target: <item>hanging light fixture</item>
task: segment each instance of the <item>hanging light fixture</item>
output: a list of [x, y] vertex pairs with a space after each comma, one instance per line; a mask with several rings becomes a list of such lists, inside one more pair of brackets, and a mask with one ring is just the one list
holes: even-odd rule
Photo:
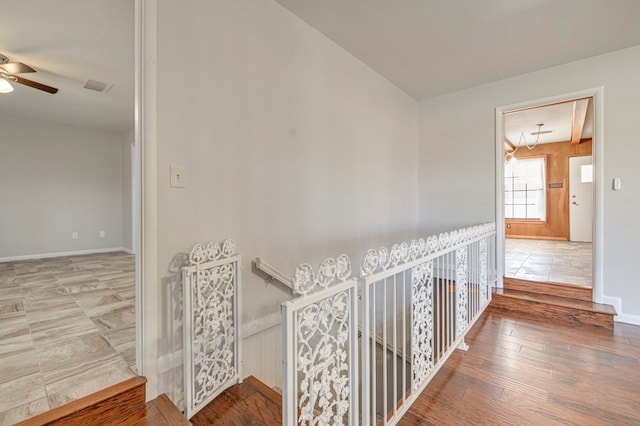
[[538, 145], [542, 127], [545, 123], [540, 123], [536, 125], [538, 128], [537, 132], [531, 134], [536, 134], [536, 139], [533, 145], [529, 145], [525, 137], [524, 132], [521, 132], [521, 135], [519, 141], [514, 150], [510, 152], [505, 155], [505, 163], [508, 165], [513, 165], [517, 163], [517, 158], [514, 156], [520, 146], [526, 146], [530, 150], [534, 149]]
[[517, 163], [517, 159], [514, 154], [517, 149], [516, 147], [516, 150], [506, 154], [505, 157], [505, 164], [509, 166], [514, 165]]
[[524, 141], [524, 145], [526, 145], [529, 150], [533, 149], [537, 146], [539, 142], [539, 138], [541, 133], [541, 129], [544, 124], [545, 123], [539, 123], [541, 124], [537, 124], [538, 129], [535, 133], [536, 135], [536, 139], [533, 145], [530, 146], [526, 141], [523, 131], [521, 134], [521, 138], [519, 144], [520, 146], [520, 142]]
[[0, 93], [4, 94], [13, 92], [14, 89], [8, 80], [7, 81], [1, 73], [0, 75]]

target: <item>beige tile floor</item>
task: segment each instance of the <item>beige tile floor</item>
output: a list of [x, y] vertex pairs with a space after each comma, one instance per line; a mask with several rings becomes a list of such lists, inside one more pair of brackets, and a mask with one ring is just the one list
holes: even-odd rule
[[592, 243], [542, 240], [516, 239], [506, 238], [505, 243], [505, 276], [529, 280], [578, 285], [592, 287]]
[[134, 256], [121, 252], [0, 263], [0, 425], [8, 425], [66, 403], [132, 377], [135, 366]]

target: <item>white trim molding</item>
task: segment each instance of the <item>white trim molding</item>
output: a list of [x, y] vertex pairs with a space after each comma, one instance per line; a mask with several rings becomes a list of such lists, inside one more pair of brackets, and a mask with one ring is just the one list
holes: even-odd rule
[[623, 313], [622, 304], [622, 298], [618, 297], [610, 296], [602, 296], [602, 303], [612, 305], [615, 309], [617, 313], [616, 317], [614, 319], [615, 322], [625, 323], [635, 325], [640, 325], [640, 315], [627, 314]]
[[158, 200], [157, 151], [157, 12], [158, 4], [157, 0], [136, 0], [135, 59], [135, 73], [136, 84], [135, 97], [136, 143], [139, 155], [138, 161], [139, 206], [138, 232], [139, 236], [137, 273], [139, 274], [136, 289], [136, 365], [138, 373], [147, 378], [146, 391], [147, 401], [154, 399], [159, 393], [158, 349], [159, 331], [162, 315], [159, 309], [158, 248]]
[[[240, 332], [241, 340], [244, 341], [252, 337], [263, 333], [273, 328], [281, 325], [282, 321], [282, 316], [280, 312], [276, 312], [271, 314], [258, 318], [240, 326]], [[161, 374], [176, 368], [183, 366], [183, 350], [182, 349], [163, 355], [158, 358], [158, 373]], [[279, 329], [277, 333], [281, 333]], [[240, 361], [244, 363], [244, 359]]]
[[68, 256], [77, 256], [93, 254], [116, 252], [121, 251], [130, 254], [132, 254], [130, 250], [123, 247], [112, 247], [110, 248], [91, 249], [60, 252], [55, 252], [35, 254], [23, 255], [6, 257], [0, 258], [0, 262], [4, 262], [39, 259], [52, 258]]
[[612, 305], [615, 309], [618, 316], [621, 315], [622, 311], [622, 299], [619, 297], [607, 296], [603, 296], [602, 301], [603, 305], [604, 304]]
[[615, 322], [617, 322], [640, 326], [640, 315], [624, 314], [620, 314], [615, 317]]
[[282, 321], [282, 317], [281, 312], [276, 312], [265, 316], [251, 321], [245, 324], [241, 325], [241, 335], [243, 340], [264, 332], [274, 327], [281, 325]]

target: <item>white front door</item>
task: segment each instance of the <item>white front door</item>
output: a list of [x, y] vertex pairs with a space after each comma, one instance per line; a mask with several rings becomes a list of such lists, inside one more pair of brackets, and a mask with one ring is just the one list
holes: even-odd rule
[[592, 155], [587, 156], [573, 157], [569, 157], [569, 212], [570, 234], [570, 241], [588, 242], [592, 242], [593, 216], [593, 166]]

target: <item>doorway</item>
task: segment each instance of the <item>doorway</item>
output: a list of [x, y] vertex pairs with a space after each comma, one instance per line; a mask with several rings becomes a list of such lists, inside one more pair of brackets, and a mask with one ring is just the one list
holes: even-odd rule
[[[601, 251], [598, 237], [601, 206], [600, 192], [601, 172], [596, 165], [602, 148], [599, 144], [601, 128], [597, 125], [601, 118], [599, 99], [601, 88], [573, 94], [497, 108], [496, 112], [496, 198], [497, 222], [505, 225], [498, 227], [498, 268], [500, 275], [497, 286], [502, 286], [503, 277], [517, 278], [530, 281], [578, 285], [592, 288], [595, 302], [601, 297], [600, 272], [596, 261]], [[589, 171], [591, 182], [577, 183], [588, 176], [570, 179], [570, 163], [575, 163], [579, 173]], [[590, 211], [570, 208], [579, 202], [579, 207], [591, 207]], [[575, 230], [571, 232], [572, 223], [580, 227], [582, 234]]]
[[[90, 8], [81, 7], [81, 0], [68, 0], [50, 6], [18, 1], [0, 19], [7, 28], [33, 28], [26, 40], [19, 32], [3, 41], [3, 52], [16, 61], [24, 61], [37, 69], [36, 80], [59, 88], [58, 94], [44, 94], [22, 85], [0, 100], [0, 109], [7, 109], [3, 119], [2, 164], [7, 176], [2, 195], [16, 192], [15, 201], [0, 214], [4, 225], [0, 259], [0, 298], [11, 302], [12, 309], [0, 312], [2, 343], [11, 348], [3, 357], [0, 385], [4, 397], [0, 406], [0, 422], [13, 423], [76, 399], [133, 376], [136, 362], [135, 319], [137, 312], [136, 282], [140, 273], [138, 241], [139, 191], [137, 157], [139, 138], [135, 129], [133, 97], [134, 2], [93, 2]], [[83, 86], [83, 76], [103, 78], [113, 86], [101, 93]], [[46, 16], [36, 30], [32, 24], [41, 15]], [[104, 39], [105, 32], [113, 35], [107, 44]], [[90, 50], [88, 54], [77, 54], [82, 47]]]

